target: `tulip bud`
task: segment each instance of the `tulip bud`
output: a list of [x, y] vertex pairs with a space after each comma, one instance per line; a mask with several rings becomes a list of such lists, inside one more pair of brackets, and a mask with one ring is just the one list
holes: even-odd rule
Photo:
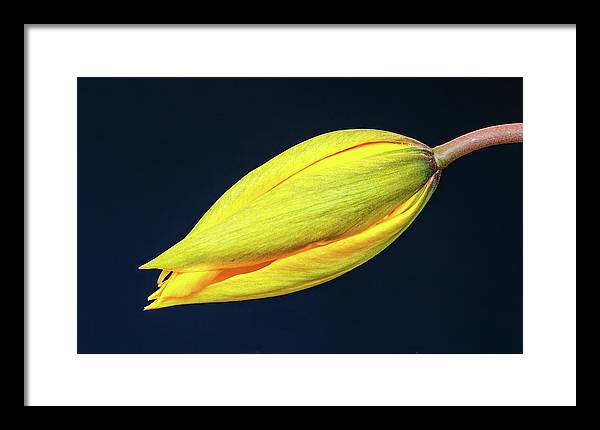
[[429, 147], [413, 139], [391, 132], [364, 129], [335, 131], [318, 136], [292, 147], [246, 175], [225, 193], [206, 213], [187, 236], [141, 268], [162, 270], [158, 281], [159, 289], [148, 298], [155, 301], [145, 309], [153, 309], [183, 304], [236, 301], [283, 295], [318, 285], [341, 275], [362, 264], [383, 250], [407, 228], [423, 208], [436, 188], [441, 172]]

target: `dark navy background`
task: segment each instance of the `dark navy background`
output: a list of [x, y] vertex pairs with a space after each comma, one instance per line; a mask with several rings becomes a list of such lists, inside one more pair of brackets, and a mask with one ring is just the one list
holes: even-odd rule
[[510, 79], [187, 79], [79, 78], [78, 87], [78, 353], [522, 353], [522, 146], [512, 145], [490, 148], [458, 160], [443, 173], [440, 185], [421, 215], [397, 241], [368, 263], [328, 283], [287, 296], [243, 302], [181, 306], [145, 312], [146, 298], [154, 289], [158, 271], [139, 271], [137, 267], [181, 239], [219, 196], [247, 172], [298, 142], [328, 131], [350, 128], [376, 128], [402, 133], [434, 147], [464, 133], [490, 125], [522, 121], [522, 79]]

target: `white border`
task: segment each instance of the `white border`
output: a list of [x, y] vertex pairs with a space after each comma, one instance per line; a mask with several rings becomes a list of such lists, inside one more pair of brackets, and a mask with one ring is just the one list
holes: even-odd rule
[[[450, 28], [446, 27], [312, 28], [185, 27], [179, 28], [33, 27], [26, 29], [28, 77], [28, 237], [28, 361], [27, 396], [29, 404], [69, 405], [285, 405], [548, 405], [575, 404], [576, 351], [575, 234], [576, 28]], [[480, 355], [402, 356], [77, 356], [76, 348], [76, 76], [525, 76], [525, 262], [524, 331], [525, 354], [512, 356]]]

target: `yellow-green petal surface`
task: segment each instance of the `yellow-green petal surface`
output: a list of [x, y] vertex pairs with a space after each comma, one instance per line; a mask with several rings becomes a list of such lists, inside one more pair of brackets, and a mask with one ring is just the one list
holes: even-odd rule
[[309, 140], [281, 154], [249, 174], [228, 191], [207, 213], [187, 236], [144, 267], [174, 270], [179, 272], [204, 271], [253, 265], [291, 255], [309, 247], [330, 242], [355, 234], [378, 222], [424, 186], [436, 170], [430, 149], [413, 140], [397, 134], [374, 130], [347, 130], [325, 134]]

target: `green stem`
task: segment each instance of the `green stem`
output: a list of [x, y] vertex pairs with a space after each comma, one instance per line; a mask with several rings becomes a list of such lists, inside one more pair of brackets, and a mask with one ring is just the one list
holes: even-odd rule
[[444, 169], [454, 161], [463, 156], [483, 148], [497, 145], [515, 143], [522, 143], [523, 139], [523, 123], [514, 123], [489, 127], [468, 133], [452, 140], [446, 143], [433, 148], [434, 157], [440, 169]]

